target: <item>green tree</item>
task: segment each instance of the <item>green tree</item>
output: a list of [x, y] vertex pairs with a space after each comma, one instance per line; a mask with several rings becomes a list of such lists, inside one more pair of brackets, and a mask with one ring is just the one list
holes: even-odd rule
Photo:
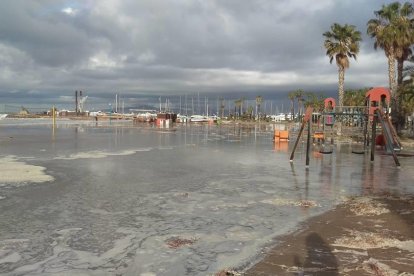
[[309, 106], [313, 107], [314, 111], [317, 112], [322, 112], [324, 109], [324, 99], [325, 99], [324, 95], [317, 93], [310, 92], [306, 92], [305, 94], [305, 98], [304, 105], [305, 107], [309, 107]]
[[344, 105], [347, 106], [364, 106], [365, 104], [365, 98], [366, 92], [370, 89], [368, 88], [364, 88], [360, 89], [350, 89], [345, 91], [344, 96]]
[[401, 93], [402, 100], [402, 104], [401, 108], [403, 109], [405, 114], [410, 114], [414, 112], [414, 72], [411, 72], [404, 81], [401, 87], [399, 88]]
[[341, 25], [335, 22], [331, 27], [330, 31], [324, 33], [325, 40], [324, 45], [327, 51], [326, 54], [330, 59], [331, 64], [334, 58], [338, 67], [338, 78], [339, 76], [338, 86], [339, 106], [342, 107], [343, 105], [344, 89], [344, 83], [345, 71], [349, 66], [349, 58], [356, 58], [359, 52], [360, 47], [359, 43], [361, 40], [361, 33], [357, 31], [355, 26], [346, 24], [345, 25]]

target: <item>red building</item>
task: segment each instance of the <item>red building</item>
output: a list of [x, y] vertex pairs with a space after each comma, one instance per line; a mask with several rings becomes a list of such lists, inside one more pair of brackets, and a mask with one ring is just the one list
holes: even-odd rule
[[[331, 98], [327, 98], [324, 100], [324, 104], [325, 112], [334, 112], [335, 106], [336, 108], [336, 103], [335, 99], [330, 97]], [[324, 124], [327, 126], [333, 126], [334, 122], [334, 116], [332, 115], [325, 115], [324, 118]]]
[[390, 93], [389, 89], [382, 87], [375, 87], [367, 92], [366, 95], [366, 99], [367, 105], [369, 108], [369, 113], [371, 120], [374, 113], [374, 112], [378, 107], [383, 108], [384, 112], [388, 113], [388, 109], [390, 105]]
[[336, 105], [335, 99], [333, 98], [326, 98], [324, 101], [324, 107], [326, 111], [333, 111]]

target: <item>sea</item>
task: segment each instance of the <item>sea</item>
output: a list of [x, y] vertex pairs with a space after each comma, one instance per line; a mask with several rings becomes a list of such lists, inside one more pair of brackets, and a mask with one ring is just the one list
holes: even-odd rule
[[50, 119], [5, 119], [0, 121], [0, 275], [138, 275], [142, 276], [169, 275], [213, 275], [223, 269], [242, 270], [252, 265], [270, 248], [277, 243], [277, 237], [295, 230], [301, 222], [331, 209], [350, 198], [362, 196], [401, 196], [414, 194], [414, 157], [399, 157], [401, 166], [397, 168], [392, 157], [378, 150], [372, 163], [369, 154], [352, 154], [352, 145], [344, 143], [329, 144], [332, 154], [320, 154], [317, 144], [311, 147], [309, 167], [305, 162], [306, 142], [299, 140], [293, 163], [289, 159], [295, 140], [273, 142], [274, 129], [283, 129], [286, 125], [266, 124], [248, 125], [232, 124], [186, 124], [163, 128], [148, 124], [134, 124], [130, 121], [98, 121], [58, 120], [54, 126]]

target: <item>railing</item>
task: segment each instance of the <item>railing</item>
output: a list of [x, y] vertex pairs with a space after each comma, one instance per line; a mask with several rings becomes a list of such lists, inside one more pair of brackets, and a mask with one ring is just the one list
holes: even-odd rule
[[367, 117], [368, 113], [368, 107], [364, 106], [344, 106], [340, 107], [336, 107], [332, 110], [325, 110], [324, 112], [324, 116], [334, 116], [335, 123], [336, 122], [338, 122], [342, 123], [342, 126], [355, 127], [363, 127]]

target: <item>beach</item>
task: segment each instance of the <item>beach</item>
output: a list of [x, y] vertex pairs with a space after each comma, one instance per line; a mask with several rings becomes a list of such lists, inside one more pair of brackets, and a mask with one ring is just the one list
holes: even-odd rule
[[[0, 127], [0, 273], [4, 275], [53, 275], [58, 274], [167, 276], [172, 275], [212, 275], [231, 269], [238, 273], [259, 273], [258, 269], [266, 258], [283, 239], [294, 233], [290, 245], [299, 247], [303, 245], [296, 237], [301, 229], [311, 228], [315, 219], [320, 217], [324, 225], [331, 220], [326, 217], [345, 208], [355, 200], [368, 200], [367, 205], [377, 203], [377, 197], [403, 198], [414, 194], [414, 160], [410, 157], [400, 157], [401, 167], [396, 167], [391, 156], [377, 152], [375, 162], [369, 162], [369, 155], [351, 154], [352, 146], [348, 144], [335, 144], [332, 154], [322, 155], [312, 151], [309, 168], [305, 166], [305, 144], [300, 142], [293, 162], [288, 162], [292, 142], [273, 143], [274, 124], [253, 125], [231, 124], [221, 126], [204, 124], [177, 125], [172, 128], [160, 128], [147, 124], [134, 124], [130, 121], [80, 121], [58, 120], [55, 128], [46, 119], [4, 119]], [[306, 247], [296, 263], [289, 263], [290, 258], [282, 259], [283, 264], [300, 273], [299, 268], [306, 263]], [[324, 240], [328, 237], [326, 232], [317, 234]], [[376, 206], [380, 210], [393, 208], [385, 206]], [[308, 234], [304, 234], [302, 241], [306, 241]], [[337, 269], [341, 268], [338, 256]], [[401, 237], [402, 242], [411, 240]], [[333, 239], [323, 243], [331, 244]]]
[[384, 196], [352, 198], [324, 214], [313, 218], [306, 222], [301, 224], [300, 229], [277, 239], [277, 245], [263, 254], [261, 261], [246, 271], [243, 275], [249, 276], [270, 275], [414, 275], [414, 198], [403, 196]]

